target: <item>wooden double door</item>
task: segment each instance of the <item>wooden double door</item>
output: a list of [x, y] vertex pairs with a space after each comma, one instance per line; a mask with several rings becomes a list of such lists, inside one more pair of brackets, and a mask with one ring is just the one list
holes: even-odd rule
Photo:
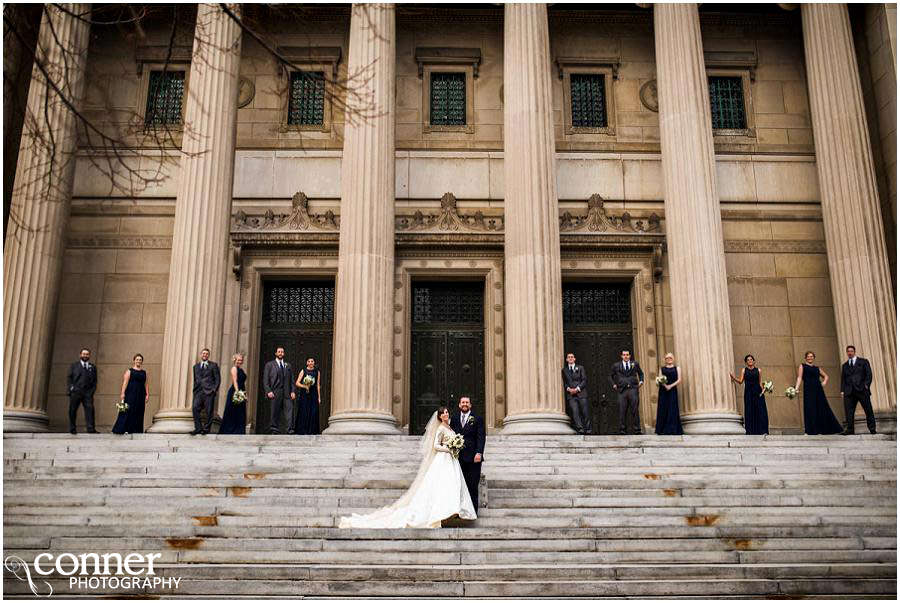
[[593, 434], [617, 434], [619, 429], [619, 420], [617, 396], [609, 381], [611, 365], [620, 359], [621, 350], [628, 349], [634, 355], [631, 304], [631, 283], [563, 283], [563, 307], [564, 353], [575, 353], [577, 364], [583, 365], [587, 376], [587, 390], [592, 416]]
[[474, 412], [484, 418], [485, 404], [484, 334], [484, 282], [414, 282], [412, 289], [410, 428], [410, 434], [422, 434], [429, 418], [442, 405], [448, 406], [452, 412], [457, 410], [459, 397], [467, 396], [471, 399]]
[[[264, 364], [274, 358], [275, 349], [279, 346], [285, 348], [285, 360], [290, 363], [296, 376], [305, 367], [307, 358], [314, 358], [322, 376], [319, 415], [320, 431], [327, 427], [331, 408], [330, 401], [333, 343], [334, 281], [272, 281], [264, 283], [257, 402], [255, 426], [257, 433], [268, 433], [271, 420], [271, 404], [262, 388]], [[288, 429], [287, 418], [282, 416], [280, 423], [280, 433], [286, 433]]]

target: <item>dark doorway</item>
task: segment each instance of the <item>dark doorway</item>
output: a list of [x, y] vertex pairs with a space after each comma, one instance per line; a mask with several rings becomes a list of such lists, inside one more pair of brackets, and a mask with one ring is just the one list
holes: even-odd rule
[[484, 361], [484, 282], [414, 282], [412, 286], [411, 382], [410, 434], [422, 434], [429, 418], [442, 405], [450, 406], [451, 413], [457, 408], [459, 396], [470, 396], [475, 413], [483, 417], [485, 408]]
[[[305, 365], [306, 358], [311, 357], [315, 359], [322, 376], [319, 413], [320, 429], [324, 430], [327, 426], [330, 413], [330, 397], [333, 336], [334, 298], [335, 290], [334, 281], [269, 281], [264, 283], [259, 369], [256, 421], [256, 433], [268, 433], [270, 422], [270, 403], [262, 388], [262, 374], [265, 363], [274, 358], [275, 348], [280, 346], [285, 348], [285, 358], [291, 365], [296, 375]], [[287, 433], [287, 422], [282, 418], [281, 433]]]
[[[588, 395], [592, 412], [593, 434], [614, 434], [619, 432], [617, 397], [609, 381], [610, 366], [618, 360], [623, 349], [633, 350], [633, 341], [631, 307], [631, 283], [563, 283], [563, 307], [564, 353], [572, 352], [576, 355], [577, 363], [584, 366], [588, 381]], [[564, 359], [560, 359], [560, 365], [564, 364]]]

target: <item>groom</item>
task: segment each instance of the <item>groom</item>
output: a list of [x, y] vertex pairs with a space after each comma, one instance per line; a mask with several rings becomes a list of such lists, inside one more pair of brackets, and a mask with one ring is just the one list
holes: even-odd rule
[[485, 428], [483, 418], [474, 415], [471, 411], [471, 400], [467, 397], [460, 397], [459, 402], [460, 413], [452, 416], [449, 426], [458, 434], [463, 435], [465, 442], [463, 448], [460, 452], [458, 460], [471, 497], [477, 515], [478, 511], [478, 487], [480, 479], [485, 441]]

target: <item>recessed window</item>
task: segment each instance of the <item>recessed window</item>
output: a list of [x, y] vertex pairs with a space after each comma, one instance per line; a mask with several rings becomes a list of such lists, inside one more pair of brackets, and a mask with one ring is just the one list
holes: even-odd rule
[[570, 91], [572, 127], [577, 128], [604, 128], [608, 126], [606, 104], [605, 76], [601, 74], [583, 73], [571, 73], [570, 78]]
[[747, 128], [747, 120], [744, 99], [744, 92], [742, 78], [738, 76], [708, 76], [712, 121], [712, 129], [742, 130]]
[[430, 104], [430, 124], [434, 126], [466, 126], [466, 74], [462, 72], [431, 72]]
[[324, 124], [325, 114], [325, 84], [324, 71], [297, 71], [290, 74], [290, 94], [288, 110], [288, 125], [309, 125], [320, 126]]
[[185, 71], [169, 71], [155, 70], [150, 72], [147, 99], [147, 103], [144, 121], [145, 125], [165, 125], [182, 123], [182, 108], [185, 86]]

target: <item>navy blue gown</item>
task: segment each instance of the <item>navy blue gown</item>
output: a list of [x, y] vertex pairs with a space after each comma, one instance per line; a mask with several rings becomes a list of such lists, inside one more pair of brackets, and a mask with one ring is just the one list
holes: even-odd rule
[[803, 363], [802, 368], [804, 424], [805, 433], [809, 435], [820, 435], [841, 433], [843, 429], [830, 408], [820, 380], [820, 368]]
[[318, 386], [321, 374], [319, 369], [315, 368], [311, 370], [305, 368], [297, 378], [301, 380], [308, 375], [316, 380], [310, 387], [308, 393], [305, 388], [297, 388], [297, 417], [295, 427], [296, 434], [303, 435], [314, 435], [320, 433], [319, 426], [319, 403]]
[[[680, 419], [677, 386], [668, 391], [663, 385], [659, 385], [658, 400], [656, 423], [656, 435], [683, 435], [683, 431]], [[667, 379], [667, 383], [671, 384], [677, 381], [677, 367], [662, 367], [662, 373]]]
[[759, 368], [744, 368], [744, 422], [746, 435], [763, 435], [768, 434], [768, 419], [766, 402], [762, 389]]
[[[237, 404], [233, 404], [233, 398], [235, 391], [234, 385], [231, 385], [227, 391], [225, 407], [223, 413], [223, 417], [218, 434], [230, 434], [241, 435], [245, 434], [246, 422], [246, 411], [247, 401]], [[242, 368], [237, 368], [237, 379], [238, 389], [246, 392], [245, 384], [247, 376], [245, 372]]]
[[130, 376], [125, 392], [124, 400], [128, 407], [127, 411], [119, 413], [112, 430], [114, 434], [135, 433], [144, 433], [144, 418], [146, 398], [146, 371], [129, 368]]

